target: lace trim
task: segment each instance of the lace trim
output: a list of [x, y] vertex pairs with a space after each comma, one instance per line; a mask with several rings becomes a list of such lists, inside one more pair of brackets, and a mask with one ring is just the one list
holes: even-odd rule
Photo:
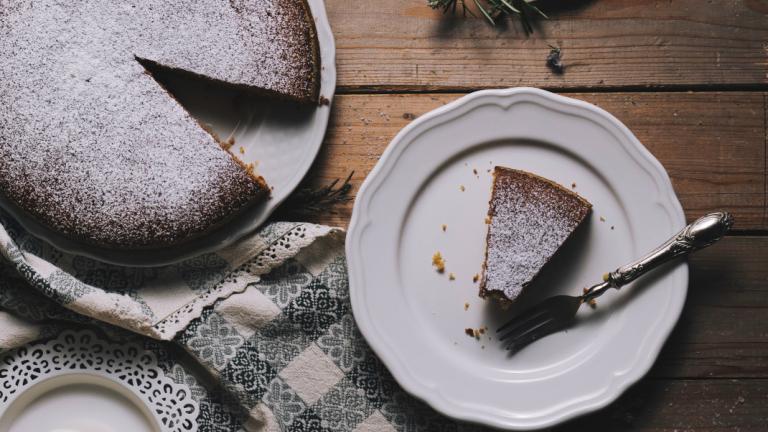
[[257, 255], [233, 271], [221, 282], [207, 293], [199, 296], [154, 325], [151, 330], [151, 336], [163, 340], [172, 340], [176, 334], [188, 326], [190, 322], [199, 317], [203, 310], [217, 302], [234, 294], [243, 292], [250, 284], [258, 282], [261, 275], [267, 274], [273, 269], [279, 266], [288, 259], [294, 257], [303, 249], [318, 239], [337, 231], [335, 228], [310, 224], [299, 224], [290, 229]]

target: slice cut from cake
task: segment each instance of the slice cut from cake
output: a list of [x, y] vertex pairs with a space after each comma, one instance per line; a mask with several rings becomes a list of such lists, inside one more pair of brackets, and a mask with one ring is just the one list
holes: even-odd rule
[[488, 214], [488, 230], [486, 244], [486, 254], [479, 296], [496, 298], [505, 303], [515, 300], [583, 221], [591, 211], [591, 204], [577, 194], [549, 180], [527, 172], [497, 166], [494, 170], [494, 178]]

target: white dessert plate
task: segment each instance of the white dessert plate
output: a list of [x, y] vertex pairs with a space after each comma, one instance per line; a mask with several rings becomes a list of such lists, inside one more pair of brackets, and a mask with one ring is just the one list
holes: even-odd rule
[[[578, 294], [582, 288], [599, 281], [602, 275], [660, 244], [684, 225], [684, 215], [664, 168], [617, 118], [590, 104], [535, 88], [478, 91], [426, 114], [407, 126], [394, 138], [358, 193], [346, 243], [353, 312], [363, 335], [403, 388], [447, 416], [505, 429], [525, 430], [547, 427], [608, 405], [648, 371], [681, 313], [688, 282], [687, 264], [682, 263], [664, 268], [631, 285], [601, 297], [595, 310], [581, 308], [575, 328], [541, 339], [511, 357], [495, 338], [495, 330], [517, 311], [538, 300], [560, 293]], [[492, 167], [498, 165], [526, 170], [573, 188], [593, 204], [592, 215], [512, 308], [506, 312], [492, 302], [479, 299], [473, 278], [482, 268]], [[438, 274], [431, 264], [432, 254], [439, 251], [446, 261], [445, 274]], [[489, 328], [478, 340], [465, 334], [465, 328]]]
[[[156, 266], [169, 264], [204, 253], [223, 248], [257, 229], [293, 191], [305, 176], [321, 147], [330, 114], [330, 104], [336, 87], [335, 45], [323, 0], [308, 0], [314, 18], [318, 36], [321, 60], [321, 94], [330, 103], [299, 109], [294, 106], [256, 97], [244, 98], [239, 92], [178, 76], [169, 85], [175, 96], [195, 118], [208, 125], [221, 137], [235, 137], [235, 144], [230, 151], [246, 163], [255, 163], [257, 172], [273, 187], [271, 199], [264, 204], [247, 209], [219, 228], [182, 246], [151, 250], [131, 251], [100, 248], [66, 238], [40, 224], [0, 197], [0, 206], [11, 213], [28, 231], [65, 251], [120, 265], [141, 266]], [[239, 152], [242, 145], [244, 153]]]
[[140, 431], [171, 432], [197, 430], [197, 418], [200, 409], [192, 396], [192, 391], [184, 384], [175, 383], [158, 365], [154, 354], [135, 344], [114, 344], [104, 341], [89, 331], [66, 331], [51, 341], [25, 346], [0, 356], [0, 432], [50, 431], [55, 432], [132, 432]]

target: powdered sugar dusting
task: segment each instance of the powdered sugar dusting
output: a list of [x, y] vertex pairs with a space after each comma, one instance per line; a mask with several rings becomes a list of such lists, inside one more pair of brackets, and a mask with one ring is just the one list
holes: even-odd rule
[[216, 79], [278, 92], [294, 98], [312, 97], [312, 31], [303, 20], [305, 12], [299, 0], [127, 0], [113, 3], [100, 0], [6, 0], [0, 2], [0, 138], [0, 192], [46, 224], [65, 235], [96, 244], [123, 247], [148, 247], [176, 242], [206, 231], [265, 193], [264, 185], [251, 179], [183, 109], [148, 75], [135, 56]]
[[313, 25], [302, 0], [178, 0], [164, 1], [132, 0], [133, 5], [126, 15], [131, 16], [135, 10], [140, 15], [131, 28], [148, 38], [132, 47], [135, 55], [170, 67], [182, 69], [230, 83], [257, 87], [299, 99], [318, 101], [318, 59], [313, 59], [317, 51]]
[[589, 205], [574, 193], [546, 180], [521, 171], [497, 167], [495, 173], [494, 189], [489, 214], [491, 218], [488, 235], [487, 254], [483, 285], [484, 291], [488, 293], [499, 292], [509, 299], [515, 299], [527, 283], [532, 280], [589, 212]]

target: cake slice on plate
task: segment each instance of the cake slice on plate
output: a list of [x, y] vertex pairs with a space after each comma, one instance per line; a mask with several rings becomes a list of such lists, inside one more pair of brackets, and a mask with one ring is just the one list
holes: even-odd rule
[[528, 172], [496, 166], [494, 170], [492, 193], [489, 205], [486, 254], [479, 296], [497, 298], [504, 304], [515, 300], [583, 221], [591, 211], [591, 204], [577, 194], [549, 180]]

